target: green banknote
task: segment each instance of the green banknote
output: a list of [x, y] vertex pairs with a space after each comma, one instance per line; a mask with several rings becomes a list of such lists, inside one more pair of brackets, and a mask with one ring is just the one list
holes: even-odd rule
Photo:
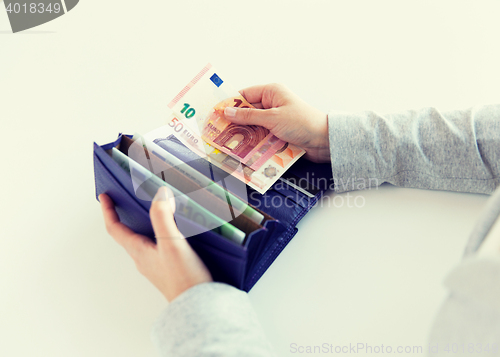
[[132, 181], [139, 198], [143, 199], [152, 200], [159, 188], [163, 186], [169, 187], [174, 194], [176, 206], [175, 216], [181, 216], [204, 227], [207, 231], [211, 230], [238, 244], [242, 244], [245, 238], [245, 233], [235, 227], [229, 223], [224, 221], [195, 202], [174, 187], [165, 182], [114, 147], [112, 150], [112, 157], [120, 166], [124, 170], [131, 175]]
[[[139, 143], [151, 153], [170, 166], [198, 184], [203, 190], [206, 190], [223, 201], [229, 203], [227, 204], [246, 216], [255, 223], [259, 224], [264, 220], [264, 216], [259, 212], [240, 199], [211, 180], [201, 173], [196, 170], [156, 144], [146, 139], [138, 134], [134, 134], [133, 140], [138, 143]], [[196, 191], [189, 195], [191, 196], [196, 195]], [[174, 186], [176, 185], [174, 183], [168, 182]], [[151, 168], [155, 171], [155, 166]], [[161, 167], [156, 170], [161, 170]]]

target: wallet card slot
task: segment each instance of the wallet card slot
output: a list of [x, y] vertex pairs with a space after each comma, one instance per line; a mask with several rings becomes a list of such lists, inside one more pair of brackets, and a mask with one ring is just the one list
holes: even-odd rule
[[135, 232], [153, 238], [154, 234], [152, 227], [150, 223], [149, 214], [142, 204], [135, 199], [108, 170], [105, 165], [95, 153], [94, 156], [95, 183], [96, 187], [96, 197], [105, 192], [114, 202], [116, 211], [121, 221]]
[[[193, 236], [187, 238], [189, 242], [195, 241], [201, 244], [212, 247], [212, 248], [230, 255], [234, 257], [241, 258], [246, 258], [247, 254], [247, 249], [241, 245], [229, 240], [221, 235], [215, 232], [211, 231], [206, 231], [206, 232]], [[193, 222], [183, 219], [176, 219], [176, 223], [180, 229], [185, 224], [190, 224]]]
[[294, 199], [293, 199], [279, 191], [272, 188], [267, 191], [265, 195], [259, 195], [250, 194], [248, 202], [253, 208], [258, 210], [273, 218], [272, 220], [278, 220], [282, 222], [286, 225], [291, 224], [295, 216], [299, 214], [305, 209], [310, 202], [309, 200], [304, 201], [307, 205], [297, 204]]
[[[231, 205], [231, 201], [226, 197], [221, 197], [215, 194], [213, 188], [209, 187], [203, 187], [189, 177], [156, 156], [151, 154], [147, 148], [140, 145], [131, 145], [135, 142], [127, 137], [123, 137], [118, 149], [125, 154], [133, 157], [133, 159], [161, 179], [175, 187], [182, 192], [188, 197], [219, 217], [244, 232], [247, 236], [251, 233], [263, 227], [256, 223], [247, 216]], [[216, 191], [223, 191], [222, 188]], [[217, 183], [212, 184], [217, 186]]]
[[132, 180], [130, 176], [124, 172], [122, 168], [115, 162], [107, 152], [109, 150], [119, 144], [121, 137], [115, 142], [101, 147], [94, 143], [94, 157], [98, 159], [102, 167], [105, 171], [104, 172], [108, 175], [127, 192], [129, 192], [129, 195], [145, 209], [148, 210], [151, 204], [146, 201], [139, 199], [135, 193]]
[[[249, 194], [256, 194], [262, 197], [262, 195], [252, 189], [242, 185], [241, 181], [215, 166], [211, 164], [206, 160], [196, 155], [176, 139], [172, 136], [154, 140], [154, 143], [158, 145], [190, 166], [210, 179], [215, 182], [224, 182], [225, 186], [224, 189], [225, 189], [241, 199], [265, 216], [265, 220], [274, 220], [275, 218], [267, 212], [259, 208], [254, 204], [252, 204], [248, 198]], [[245, 191], [246, 192], [241, 191], [242, 186]]]
[[[148, 149], [140, 145], [131, 145], [135, 142], [131, 139], [124, 137], [119, 148], [124, 154], [130, 157], [135, 161], [164, 181], [170, 184], [183, 193], [207, 209], [221, 218], [227, 221], [233, 218], [230, 211], [225, 197], [220, 197], [209, 191], [210, 189], [204, 189], [198, 184], [188, 177], [167, 163], [156, 156], [149, 153]], [[237, 210], [234, 214], [241, 214]]]
[[271, 265], [277, 257], [295, 235], [297, 233], [298, 229], [294, 227], [289, 227], [285, 232], [275, 236], [275, 239], [271, 240], [271, 244], [267, 245], [266, 249], [262, 250], [257, 257], [257, 259], [252, 266], [247, 268], [245, 281], [243, 290], [250, 291], [255, 284]]
[[215, 281], [222, 281], [242, 289], [245, 278], [247, 267], [247, 256], [237, 257], [220, 250], [218, 246], [216, 247], [206, 244], [206, 240], [200, 238], [200, 236], [189, 237], [188, 240], [189, 244], [202, 260], [209, 270], [212, 277]]
[[[325, 191], [332, 189], [334, 183], [330, 164], [316, 164], [301, 158], [284, 174], [284, 180], [277, 181], [263, 196], [256, 194], [249, 194], [249, 203], [259, 209], [273, 216], [287, 225], [295, 226], [298, 222], [316, 203], [322, 196]], [[304, 193], [304, 189], [309, 190]]]
[[[108, 145], [101, 147], [96, 144], [94, 146], [94, 164], [96, 191], [96, 197], [102, 193], [107, 193], [114, 202], [121, 221], [136, 232], [149, 237], [154, 241], [154, 234], [149, 217], [150, 201], [139, 200], [135, 195], [130, 176], [122, 174], [122, 170], [119, 166], [103, 149], [117, 146], [119, 140], [112, 145]], [[212, 231], [208, 231], [197, 235], [197, 239], [226, 253], [236, 257], [246, 257], [246, 248]], [[197, 224], [181, 216], [176, 218], [176, 222], [180, 231], [186, 236], [190, 235], [193, 229], [198, 232], [204, 229]], [[121, 177], [119, 178], [115, 177], [114, 170]], [[126, 180], [130, 181], [128, 186]], [[104, 160], [100, 160], [100, 155]]]
[[248, 265], [249, 269], [253, 266], [258, 258], [275, 239], [280, 236], [286, 231], [286, 227], [282, 223], [278, 221], [268, 221], [264, 224], [264, 228], [260, 230], [255, 232], [249, 237], [247, 246], [248, 254]]
[[332, 172], [332, 168], [330, 163], [321, 163], [323, 164], [314, 163], [303, 158], [300, 158], [282, 177], [282, 182], [292, 187], [297, 187], [300, 191], [305, 192], [308, 197], [312, 198], [320, 196], [326, 191], [334, 189], [334, 182]]

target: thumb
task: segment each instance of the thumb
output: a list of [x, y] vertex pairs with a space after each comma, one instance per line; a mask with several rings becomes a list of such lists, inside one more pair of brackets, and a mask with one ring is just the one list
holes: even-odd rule
[[267, 109], [245, 108], [225, 107], [224, 114], [225, 118], [236, 124], [247, 125], [257, 125], [262, 126], [268, 129], [272, 126], [275, 108]]
[[159, 189], [154, 198], [151, 205], [150, 214], [151, 221], [157, 241], [158, 246], [160, 246], [171, 244], [171, 241], [176, 239], [183, 238], [177, 227], [174, 218], [175, 204], [173, 192], [165, 186]]

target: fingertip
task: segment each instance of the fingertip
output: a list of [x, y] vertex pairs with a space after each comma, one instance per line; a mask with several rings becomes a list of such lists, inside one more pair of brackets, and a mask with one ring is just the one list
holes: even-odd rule
[[159, 209], [160, 210], [164, 210], [171, 211], [172, 215], [175, 211], [175, 200], [173, 191], [167, 186], [164, 186], [159, 188], [152, 201], [151, 209], [155, 210]]
[[236, 119], [236, 117], [237, 109], [233, 107], [226, 107], [224, 110], [224, 115], [227, 119], [232, 120]]
[[166, 201], [168, 197], [168, 188], [165, 186], [159, 187], [153, 199], [153, 203], [159, 202]]
[[169, 199], [171, 190], [169, 191], [168, 187], [164, 186], [163, 186], [159, 188], [158, 189], [152, 201], [152, 205], [156, 205], [160, 204], [160, 205], [165, 202]]
[[98, 199], [100, 203], [103, 208], [107, 208], [113, 206], [115, 206], [114, 205], [111, 199], [108, 195], [103, 193], [98, 196]]

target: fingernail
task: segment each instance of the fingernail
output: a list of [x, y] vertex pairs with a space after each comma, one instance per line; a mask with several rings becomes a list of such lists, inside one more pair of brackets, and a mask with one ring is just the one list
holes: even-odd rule
[[167, 200], [170, 202], [170, 206], [172, 210], [172, 212], [175, 212], [176, 208], [175, 198], [174, 194], [171, 189], [166, 186], [164, 186], [159, 188], [153, 199], [153, 202], [166, 202]]
[[226, 107], [224, 111], [225, 116], [228, 118], [235, 118], [237, 110], [235, 108], [231, 107]]
[[154, 202], [161, 201], [165, 201], [169, 198], [168, 197], [167, 187], [164, 186], [159, 188], [153, 199]]

